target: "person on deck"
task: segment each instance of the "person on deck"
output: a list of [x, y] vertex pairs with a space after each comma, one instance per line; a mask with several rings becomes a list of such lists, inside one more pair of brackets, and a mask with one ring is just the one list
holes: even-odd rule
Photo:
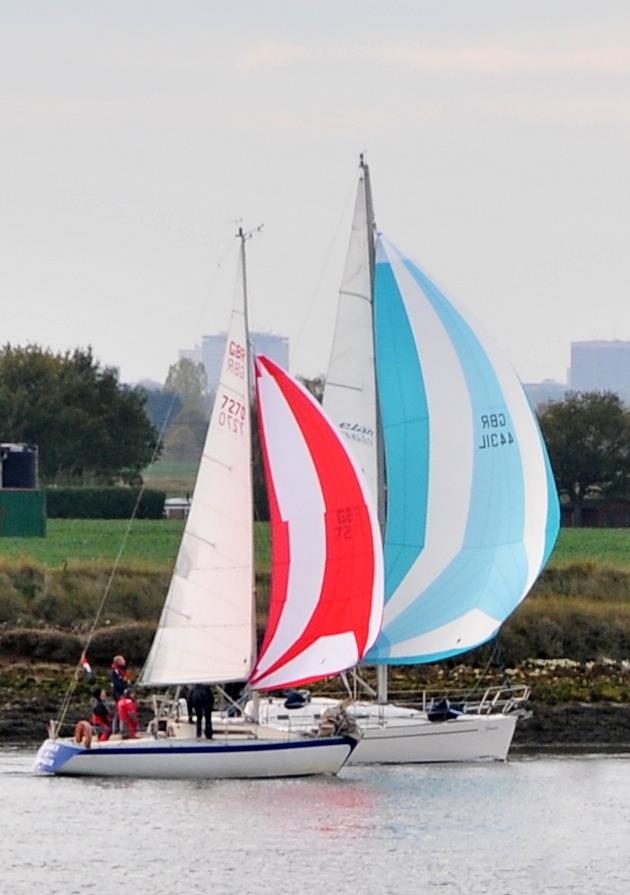
[[185, 699], [188, 715], [188, 724], [194, 724], [193, 714], [192, 695], [191, 697], [192, 687], [184, 686], [181, 693], [182, 698]]
[[95, 702], [92, 713], [91, 722], [97, 734], [99, 741], [107, 741], [110, 736], [112, 728], [112, 716], [105, 702], [106, 695], [106, 691], [99, 688], [94, 688], [93, 695]]
[[128, 687], [117, 704], [117, 714], [123, 739], [132, 739], [138, 737], [139, 722], [138, 707], [134, 696], [134, 692], [132, 688]]
[[196, 684], [192, 689], [190, 696], [192, 705], [196, 716], [196, 734], [198, 739], [201, 738], [202, 724], [202, 719], [205, 719], [205, 735], [206, 739], [212, 739], [213, 735], [212, 724], [212, 713], [214, 706], [214, 699], [212, 691], [208, 685], [202, 684]]
[[110, 677], [111, 677], [112, 691], [115, 706], [112, 733], [118, 733], [118, 713], [116, 709], [118, 702], [123, 696], [126, 689], [129, 685], [129, 677], [124, 656], [118, 655], [113, 658]]

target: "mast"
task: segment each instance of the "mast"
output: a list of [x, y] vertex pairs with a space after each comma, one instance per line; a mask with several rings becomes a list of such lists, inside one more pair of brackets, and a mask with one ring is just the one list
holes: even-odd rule
[[[237, 237], [240, 242], [240, 254], [243, 302], [243, 310], [245, 333], [246, 362], [245, 366], [246, 388], [250, 406], [253, 410], [252, 377], [252, 355], [249, 331], [246, 256], [245, 242], [253, 233], [244, 231], [242, 226], [238, 226]], [[256, 592], [254, 575], [252, 583], [252, 617], [253, 621], [251, 634], [252, 638], [251, 654], [255, 665], [257, 653], [256, 618]], [[253, 427], [250, 427], [250, 464], [252, 487], [254, 474], [253, 461]], [[255, 556], [255, 538], [254, 529], [252, 524], [252, 555]]]
[[[372, 338], [374, 358], [375, 359], [374, 374], [375, 381], [377, 380], [376, 357], [376, 343], [374, 313], [375, 276], [375, 242], [376, 226], [374, 214], [369, 167], [362, 152], [360, 158], [360, 167], [363, 173], [366, 211], [367, 246], [368, 250], [370, 286], [370, 303], [372, 322]], [[375, 435], [376, 443], [377, 487], [377, 510], [381, 534], [384, 535], [386, 515], [386, 498], [384, 452], [384, 446], [378, 392], [376, 387], [376, 430]]]
[[[375, 243], [376, 225], [375, 221], [369, 167], [362, 152], [360, 158], [360, 167], [364, 180], [364, 190], [366, 209], [367, 246], [368, 250], [370, 285], [370, 305], [372, 320], [372, 333], [375, 382], [377, 379], [375, 317], [374, 305], [375, 287]], [[378, 389], [378, 385], [375, 390], [376, 400], [376, 433], [377, 499], [377, 513], [382, 537], [384, 542], [386, 515], [386, 491], [384, 453], [384, 446]], [[388, 700], [388, 665], [377, 665], [377, 703], [386, 704]]]
[[[242, 226], [238, 227], [237, 237], [240, 241], [240, 252], [242, 283], [244, 321], [246, 338], [245, 342], [246, 354], [246, 392], [248, 396], [251, 412], [255, 406], [255, 400], [253, 386], [253, 356], [249, 326], [246, 255], [246, 241], [262, 229], [261, 225], [250, 231], [244, 231]], [[255, 666], [258, 651], [257, 646], [256, 601], [256, 579], [254, 574], [252, 581], [252, 638], [251, 653], [253, 657], [253, 663]], [[254, 486], [253, 428], [253, 424], [250, 428], [250, 463], [252, 490]], [[255, 722], [258, 722], [259, 708], [259, 701], [257, 692], [253, 692], [253, 715]], [[255, 558], [255, 530], [252, 524], [252, 554]], [[252, 512], [254, 512], [254, 506], [252, 501]], [[252, 411], [252, 423], [254, 416]]]

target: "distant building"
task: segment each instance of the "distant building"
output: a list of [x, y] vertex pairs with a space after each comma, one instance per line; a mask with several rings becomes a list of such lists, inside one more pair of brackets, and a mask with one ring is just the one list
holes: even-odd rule
[[[206, 370], [209, 392], [213, 392], [217, 386], [226, 345], [227, 333], [223, 332], [216, 334], [203, 336], [200, 351], [200, 359]], [[270, 333], [258, 332], [250, 332], [250, 337], [254, 350], [269, 357], [287, 370], [289, 362], [289, 341], [287, 337]]]
[[616, 393], [625, 403], [630, 404], [630, 341], [595, 341], [575, 342], [571, 343], [570, 389], [574, 391], [610, 391]]
[[550, 379], [546, 379], [539, 383], [524, 383], [523, 386], [531, 406], [535, 410], [539, 409], [550, 401], [559, 401], [563, 400], [568, 390], [568, 385]]

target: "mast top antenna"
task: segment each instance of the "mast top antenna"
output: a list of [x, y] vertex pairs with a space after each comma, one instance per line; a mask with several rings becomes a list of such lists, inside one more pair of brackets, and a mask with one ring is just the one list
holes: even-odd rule
[[236, 237], [244, 241], [251, 238], [256, 234], [263, 230], [264, 224], [261, 224], [249, 230], [244, 230], [242, 224], [240, 220], [237, 232]]

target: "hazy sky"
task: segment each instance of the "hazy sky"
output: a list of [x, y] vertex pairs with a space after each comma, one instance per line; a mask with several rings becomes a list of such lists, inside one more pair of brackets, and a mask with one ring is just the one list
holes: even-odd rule
[[91, 344], [101, 362], [119, 367], [123, 380], [163, 379], [178, 350], [226, 326], [235, 272], [235, 218], [265, 228], [248, 246], [252, 326], [290, 336], [293, 372], [315, 375], [327, 364], [357, 174], [358, 152], [365, 151], [370, 162], [378, 225], [446, 290], [480, 318], [526, 381], [565, 377], [571, 339], [630, 339], [630, 8], [629, 0], [378, 0], [239, 0], [134, 0], [120, 2], [0, 0], [0, 261], [1, 343], [43, 343], [57, 350]]

